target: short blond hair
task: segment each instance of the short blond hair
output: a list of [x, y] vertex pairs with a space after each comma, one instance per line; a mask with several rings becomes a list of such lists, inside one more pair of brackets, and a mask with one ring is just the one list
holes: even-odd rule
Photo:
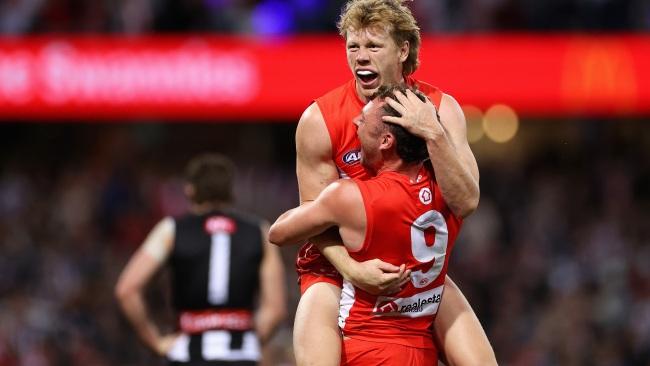
[[403, 75], [409, 75], [416, 71], [419, 65], [419, 50], [421, 42], [420, 29], [409, 8], [403, 4], [401, 0], [349, 0], [344, 7], [341, 14], [337, 25], [340, 35], [346, 38], [348, 29], [360, 30], [365, 28], [380, 27], [385, 27], [390, 30], [390, 34], [397, 45], [401, 46], [405, 41], [409, 41], [409, 53], [407, 58], [403, 63]]

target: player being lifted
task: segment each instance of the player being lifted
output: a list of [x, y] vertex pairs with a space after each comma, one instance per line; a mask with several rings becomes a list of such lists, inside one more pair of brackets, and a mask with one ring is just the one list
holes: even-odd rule
[[[359, 163], [359, 146], [355, 126], [349, 122], [359, 115], [365, 103], [383, 85], [403, 83], [416, 86], [429, 97], [438, 108], [440, 119], [433, 119], [428, 108], [410, 109], [398, 120], [409, 132], [424, 139], [441, 193], [453, 213], [459, 217], [466, 217], [477, 207], [479, 196], [477, 164], [467, 142], [465, 122], [461, 108], [452, 97], [427, 84], [412, 78], [411, 74], [417, 69], [420, 40], [419, 29], [409, 9], [398, 0], [351, 0], [344, 8], [338, 23], [339, 31], [345, 40], [347, 61], [353, 76], [350, 81], [320, 97], [304, 111], [296, 130], [297, 172], [301, 203], [313, 201], [326, 186], [340, 177], [366, 178], [367, 174]], [[294, 327], [294, 351], [299, 365], [337, 365], [339, 360], [340, 335], [336, 321], [343, 277], [372, 294], [394, 289], [404, 275], [397, 266], [377, 260], [358, 262], [350, 258], [340, 241], [327, 234], [314, 238], [300, 250], [297, 261], [302, 296], [297, 309]], [[492, 349], [476, 316], [457, 286], [447, 277], [445, 281], [445, 299], [441, 304], [434, 326], [434, 336], [450, 365], [475, 365], [496, 364]], [[388, 102], [406, 102], [401, 96], [400, 100]]]

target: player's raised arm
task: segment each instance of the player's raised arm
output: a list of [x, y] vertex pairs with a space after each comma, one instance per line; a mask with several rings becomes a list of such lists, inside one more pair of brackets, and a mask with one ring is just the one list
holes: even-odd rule
[[[463, 170], [460, 176], [461, 181], [457, 183], [460, 185], [459, 200], [464, 200], [466, 209], [466, 216], [472, 213], [478, 205], [480, 196], [479, 177], [479, 171], [476, 159], [468, 143], [466, 121], [464, 114], [460, 105], [451, 95], [443, 94], [439, 113], [440, 117], [440, 122], [453, 146]], [[448, 192], [451, 196], [454, 192]], [[430, 147], [430, 157], [432, 155]]]
[[450, 209], [458, 216], [465, 217], [471, 214], [477, 207], [480, 195], [478, 181], [479, 177], [477, 165], [466, 138], [466, 123], [462, 110], [456, 101], [448, 95], [443, 96], [438, 114], [432, 102], [428, 100], [421, 101], [412, 91], [407, 90], [406, 94], [396, 93], [396, 100], [387, 97], [387, 102], [401, 114], [401, 116], [383, 116], [385, 121], [401, 125], [413, 134], [422, 138], [426, 141], [430, 159], [443, 196]]

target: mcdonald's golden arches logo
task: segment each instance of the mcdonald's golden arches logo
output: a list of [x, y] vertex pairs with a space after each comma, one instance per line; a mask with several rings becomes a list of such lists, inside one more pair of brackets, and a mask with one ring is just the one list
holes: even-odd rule
[[579, 111], [587, 109], [604, 109], [624, 112], [634, 108], [637, 101], [637, 81], [632, 57], [628, 49], [621, 43], [609, 40], [600, 41], [588, 40], [581, 40], [570, 44], [565, 57], [564, 68], [562, 75], [562, 95], [569, 109]]

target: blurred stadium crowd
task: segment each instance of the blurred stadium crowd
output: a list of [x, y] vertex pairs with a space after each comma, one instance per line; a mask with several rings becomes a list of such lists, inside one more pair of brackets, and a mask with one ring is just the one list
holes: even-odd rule
[[[183, 195], [182, 171], [187, 160], [197, 153], [219, 150], [230, 155], [238, 162], [238, 178], [235, 191], [238, 205], [270, 220], [296, 203], [297, 199], [292, 157], [271, 161], [275, 155], [291, 149], [292, 131], [287, 125], [283, 144], [276, 140], [264, 141], [264, 136], [274, 136], [269, 126], [259, 125], [228, 126], [224, 125], [137, 125], [128, 127], [91, 125], [30, 126], [26, 125], [1, 125], [0, 214], [0, 353], [0, 366], [91, 365], [150, 365], [163, 364], [142, 347], [118, 311], [113, 293], [118, 274], [154, 224], [163, 216], [184, 213], [188, 206]], [[171, 332], [175, 322], [171, 313], [164, 272], [151, 294], [154, 313], [166, 331]], [[277, 352], [290, 352], [290, 335], [280, 336]], [[285, 253], [287, 264], [292, 263], [294, 253]], [[288, 271], [292, 289], [297, 277]], [[291, 353], [274, 358], [289, 358]], [[295, 309], [296, 299], [289, 305]]]
[[[152, 32], [213, 32], [269, 35], [335, 31], [334, 21], [345, 1], [341, 0], [100, 0], [7, 0], [0, 3], [0, 32], [7, 34], [26, 34], [50, 32], [77, 32], [138, 34]], [[570, 30], [599, 30], [614, 31], [650, 29], [650, 2], [643, 0], [438, 0], [433, 1], [415, 0], [412, 7], [424, 32], [541, 31]]]
[[[154, 222], [164, 214], [177, 214], [185, 208], [178, 174], [185, 160], [198, 151], [217, 150], [233, 156], [239, 163], [236, 197], [240, 206], [271, 219], [297, 202], [292, 145], [293, 125], [133, 125], [3, 125], [0, 189], [0, 365], [150, 365], [163, 364], [140, 346], [116, 308], [112, 289], [119, 271]], [[642, 132], [644, 121], [588, 122], [528, 121], [508, 148], [483, 140], [474, 145], [481, 171], [482, 198], [479, 210], [467, 220], [450, 265], [451, 274], [461, 286], [483, 322], [501, 364], [508, 365], [650, 365], [650, 226], [650, 136]], [[269, 350], [270, 365], [291, 365], [290, 317]], [[170, 326], [173, 320], [168, 312], [164, 276], [150, 295], [159, 306], [156, 317]], [[294, 311], [298, 296], [294, 272], [289, 269], [290, 311]], [[291, 269], [296, 248], [283, 251], [285, 263]]]

